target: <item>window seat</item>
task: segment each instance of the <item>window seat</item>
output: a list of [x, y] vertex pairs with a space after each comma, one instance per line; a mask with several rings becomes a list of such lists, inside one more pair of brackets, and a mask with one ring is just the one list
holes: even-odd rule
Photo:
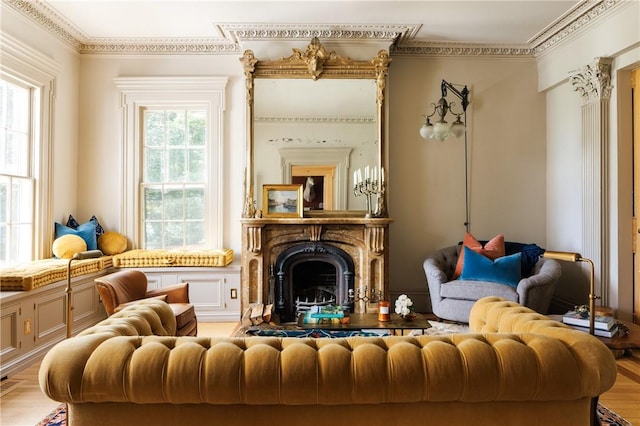
[[161, 250], [163, 249], [149, 250], [137, 249], [127, 251], [113, 256], [113, 266], [117, 268], [132, 267], [219, 267], [226, 266], [233, 262], [234, 256], [233, 250], [229, 249], [203, 250]]
[[[0, 291], [28, 291], [67, 279], [68, 259], [62, 259], [52, 258], [48, 259], [39, 260], [0, 269]], [[73, 261], [71, 265], [71, 276], [74, 277], [99, 272], [111, 268], [113, 265], [112, 256], [104, 256], [97, 258], [78, 260]]]
[[[216, 250], [132, 250], [112, 256], [104, 256], [97, 258], [78, 260], [72, 262], [71, 269], [71, 276], [75, 277], [87, 274], [99, 272], [114, 267], [164, 267], [177, 266], [223, 267], [233, 262], [235, 253], [230, 249], [218, 249]], [[0, 291], [27, 291], [67, 279], [68, 259], [51, 258], [39, 260], [0, 269]]]

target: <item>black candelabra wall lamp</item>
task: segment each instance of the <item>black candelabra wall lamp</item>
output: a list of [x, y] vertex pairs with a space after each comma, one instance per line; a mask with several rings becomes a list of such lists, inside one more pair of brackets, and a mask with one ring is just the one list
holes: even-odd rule
[[[467, 124], [467, 117], [466, 113], [469, 103], [469, 91], [466, 85], [460, 90], [455, 87], [452, 83], [442, 80], [441, 87], [441, 97], [437, 103], [431, 103], [433, 110], [430, 114], [424, 114], [425, 122], [420, 129], [420, 135], [425, 139], [436, 139], [442, 141], [446, 140], [451, 134], [458, 138], [464, 135], [465, 177], [465, 228], [468, 233], [470, 229], [469, 187], [468, 146], [466, 122]], [[455, 107], [455, 102], [448, 102], [446, 98], [449, 91], [459, 98], [462, 109], [460, 113], [451, 108]], [[450, 126], [445, 119], [448, 112], [456, 116], [455, 120]], [[437, 114], [438, 119], [434, 125], [429, 118]], [[464, 114], [464, 123], [460, 118]]]
[[[455, 137], [459, 137], [465, 134], [466, 112], [469, 101], [468, 99], [469, 91], [466, 85], [460, 91], [452, 84], [442, 79], [441, 88], [441, 97], [437, 103], [431, 103], [433, 110], [431, 114], [425, 115], [425, 123], [420, 129], [420, 135], [425, 139], [437, 139], [441, 141], [446, 140], [452, 133]], [[452, 109], [455, 105], [454, 101], [449, 103], [446, 99], [449, 90], [461, 100], [462, 112], [456, 112]], [[445, 117], [449, 111], [456, 116], [455, 120], [450, 126], [445, 119]], [[430, 118], [437, 113], [438, 119], [434, 125]], [[461, 115], [464, 115], [464, 123], [461, 119]]]

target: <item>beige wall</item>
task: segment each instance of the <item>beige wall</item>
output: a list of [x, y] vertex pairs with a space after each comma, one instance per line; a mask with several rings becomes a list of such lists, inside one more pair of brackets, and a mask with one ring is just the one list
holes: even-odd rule
[[[467, 112], [470, 174], [470, 232], [480, 239], [489, 239], [502, 232], [508, 241], [533, 242], [545, 247], [546, 222], [545, 211], [545, 97], [537, 92], [537, 74], [534, 59], [438, 58], [396, 58], [391, 63], [389, 88], [390, 108], [389, 138], [390, 154], [390, 215], [395, 221], [391, 226], [391, 292], [407, 292], [413, 296], [419, 310], [428, 305], [427, 287], [421, 262], [437, 249], [462, 241], [465, 230], [464, 139], [450, 139], [444, 142], [423, 140], [418, 132], [429, 104], [439, 100], [441, 80], [469, 85], [470, 105]], [[454, 95], [449, 95], [449, 101], [457, 101]]]
[[79, 139], [79, 175], [83, 177], [79, 183], [79, 210], [83, 218], [97, 214], [108, 228], [117, 230], [121, 227], [123, 191], [121, 101], [113, 79], [121, 77], [163, 76], [229, 76], [229, 82], [227, 86], [223, 142], [223, 160], [224, 168], [223, 181], [224, 227], [223, 244], [240, 255], [240, 219], [242, 206], [242, 180], [244, 164], [245, 130], [244, 122], [245, 112], [245, 88], [239, 56], [226, 55], [208, 56], [158, 56], [114, 57], [95, 55], [83, 57], [81, 63]]

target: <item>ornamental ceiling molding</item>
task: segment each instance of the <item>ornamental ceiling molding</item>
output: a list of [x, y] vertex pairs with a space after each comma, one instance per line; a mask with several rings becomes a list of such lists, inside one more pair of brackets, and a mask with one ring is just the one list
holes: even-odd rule
[[624, 0], [586, 0], [565, 14], [544, 30], [529, 40], [527, 44], [508, 44], [500, 45], [440, 42], [424, 42], [408, 40], [404, 43], [398, 43], [390, 53], [394, 56], [402, 55], [415, 56], [514, 56], [518, 57], [527, 56], [537, 57], [550, 50], [557, 45], [571, 37], [579, 31], [585, 28], [619, 5], [624, 3]]
[[150, 39], [146, 41], [142, 39], [129, 40], [125, 39], [100, 39], [99, 42], [94, 42], [87, 44], [82, 44], [79, 53], [86, 54], [155, 54], [153, 55], [163, 54], [240, 54], [239, 45], [223, 42], [217, 39]]
[[494, 45], [484, 44], [454, 43], [448, 42], [444, 43], [424, 42], [413, 42], [409, 45], [397, 45], [391, 51], [392, 56], [533, 56], [535, 50], [527, 45]]
[[564, 16], [547, 29], [543, 31], [529, 41], [530, 45], [534, 48], [535, 56], [539, 56], [570, 37], [599, 19], [617, 6], [623, 4], [625, 0], [587, 0], [579, 5]]
[[27, 17], [81, 54], [189, 54], [240, 53], [240, 46], [230, 41], [218, 38], [188, 39], [168, 39], [146, 38], [127, 39], [121, 38], [96, 38], [92, 39], [40, 0], [1, 0], [6, 4], [21, 14]]
[[242, 41], [287, 41], [317, 37], [324, 41], [343, 42], [388, 42], [391, 46], [390, 53], [394, 56], [490, 56], [538, 57], [586, 27], [619, 5], [623, 4], [625, 0], [585, 0], [525, 44], [520, 45], [498, 44], [475, 44], [459, 42], [432, 42], [415, 40], [421, 24], [285, 24], [255, 23], [222, 23], [215, 26], [222, 36], [218, 38], [181, 39], [138, 38], [134, 39], [110, 38], [90, 38], [41, 0], [1, 0], [6, 4], [48, 31], [81, 54], [231, 54], [242, 53]]
[[421, 26], [417, 25], [373, 24], [284, 24], [262, 23], [234, 23], [232, 24], [221, 24], [217, 26], [227, 39], [240, 43], [244, 41], [289, 41], [298, 39], [306, 41], [315, 37], [321, 39], [325, 42], [330, 41], [366, 41], [391, 43], [414, 38]]
[[82, 33], [44, 4], [37, 0], [33, 1], [21, 0], [1, 0], [6, 4], [21, 14], [27, 17], [46, 30], [70, 46], [75, 50], [80, 52], [83, 43], [80, 41], [83, 37]]

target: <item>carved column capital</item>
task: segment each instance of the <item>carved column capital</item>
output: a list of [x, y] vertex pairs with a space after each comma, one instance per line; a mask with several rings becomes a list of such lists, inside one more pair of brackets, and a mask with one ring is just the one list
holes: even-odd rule
[[588, 65], [579, 70], [574, 71], [570, 78], [571, 83], [575, 91], [579, 92], [581, 96], [583, 104], [587, 104], [598, 101], [605, 100], [609, 100], [612, 88], [611, 84], [611, 68], [612, 58], [596, 58], [593, 64]]

